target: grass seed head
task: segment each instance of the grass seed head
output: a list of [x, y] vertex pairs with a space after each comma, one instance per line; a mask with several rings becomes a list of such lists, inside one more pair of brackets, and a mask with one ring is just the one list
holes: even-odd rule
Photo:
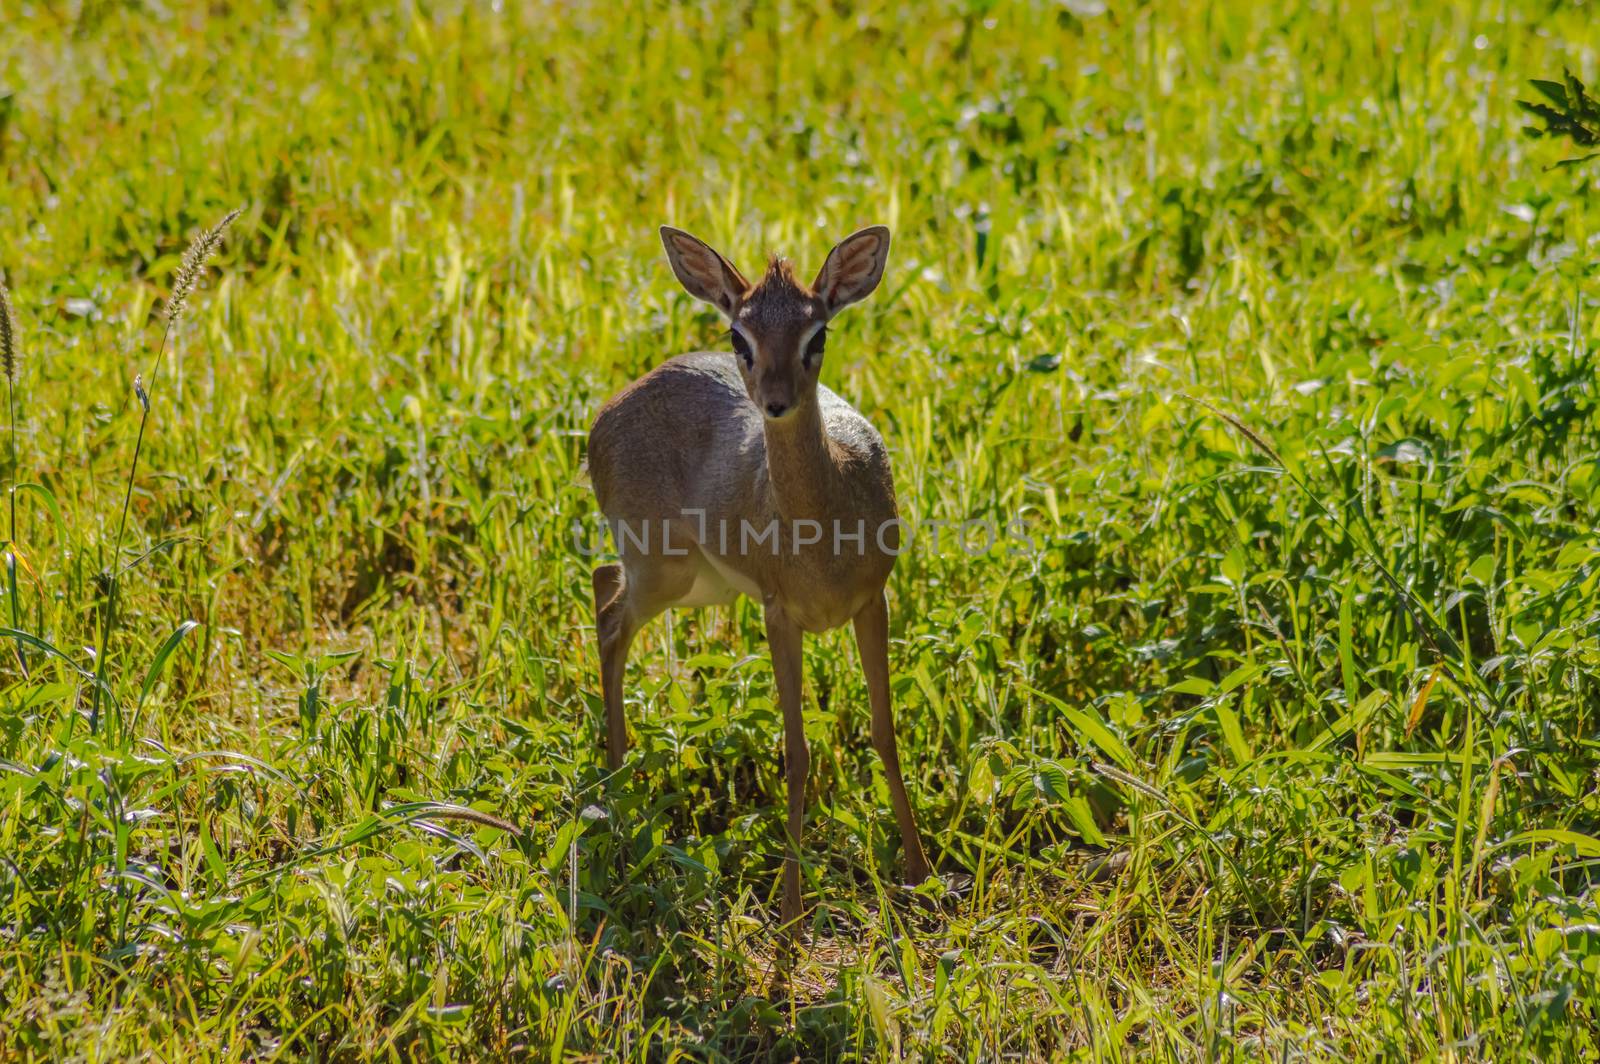
[[1225, 421], [1240, 433], [1261, 452], [1282, 467], [1286, 464], [1279, 452], [1258, 433], [1237, 416], [1220, 408], [1207, 400], [1179, 392], [1179, 397], [1204, 408]]
[[1091, 763], [1092, 770], [1099, 775], [1133, 789], [1164, 803], [1170, 803], [1164, 792], [1152, 784], [1124, 770], [1106, 763], [1096, 761]]
[[17, 370], [17, 359], [13, 310], [9, 290], [4, 283], [0, 281], [0, 367], [9, 381], [15, 383]]
[[188, 298], [204, 269], [206, 262], [219, 246], [226, 230], [242, 211], [242, 208], [235, 208], [213, 227], [200, 233], [186, 250], [174, 280], [172, 293], [167, 305], [166, 314], [168, 325], [175, 325], [180, 318]]

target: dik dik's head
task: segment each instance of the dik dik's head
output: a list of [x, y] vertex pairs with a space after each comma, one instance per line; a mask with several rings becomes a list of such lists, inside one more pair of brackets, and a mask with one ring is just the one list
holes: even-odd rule
[[754, 286], [722, 255], [687, 232], [663, 225], [660, 232], [673, 271], [688, 293], [717, 307], [732, 323], [731, 341], [750, 398], [767, 419], [778, 420], [813, 401], [825, 346], [827, 322], [841, 309], [868, 296], [879, 284], [887, 259], [891, 234], [885, 226], [873, 226], [856, 232], [834, 248], [809, 288], [796, 279], [789, 261], [773, 258], [764, 276]]

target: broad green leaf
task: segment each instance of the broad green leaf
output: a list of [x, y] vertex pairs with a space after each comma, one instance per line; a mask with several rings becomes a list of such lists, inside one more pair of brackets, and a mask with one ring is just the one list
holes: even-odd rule
[[1078, 710], [1070, 707], [1056, 697], [1031, 687], [1025, 687], [1028, 691], [1055, 707], [1075, 730], [1085, 737], [1127, 771], [1132, 772], [1137, 769], [1137, 762], [1132, 753], [1101, 718], [1092, 709]]

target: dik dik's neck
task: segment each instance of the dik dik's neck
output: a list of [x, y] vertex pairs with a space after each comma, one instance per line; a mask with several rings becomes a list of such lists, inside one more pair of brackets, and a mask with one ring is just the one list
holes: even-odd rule
[[764, 427], [767, 467], [770, 487], [775, 497], [780, 515], [787, 521], [802, 519], [821, 520], [832, 515], [839, 502], [837, 461], [823, 425], [817, 401], [813, 396], [790, 416], [779, 421], [766, 420]]

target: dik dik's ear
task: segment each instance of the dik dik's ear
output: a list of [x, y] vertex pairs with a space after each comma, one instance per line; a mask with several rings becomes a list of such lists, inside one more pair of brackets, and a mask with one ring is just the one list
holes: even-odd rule
[[678, 280], [690, 294], [717, 307], [726, 315], [731, 316], [736, 305], [750, 287], [747, 281], [729, 261], [708, 245], [686, 232], [669, 226], [661, 226], [660, 233], [667, 257]]
[[832, 250], [813, 284], [813, 289], [824, 303], [830, 317], [842, 308], [865, 298], [879, 285], [886, 263], [890, 241], [890, 233], [887, 227], [880, 225], [862, 229], [843, 240]]

